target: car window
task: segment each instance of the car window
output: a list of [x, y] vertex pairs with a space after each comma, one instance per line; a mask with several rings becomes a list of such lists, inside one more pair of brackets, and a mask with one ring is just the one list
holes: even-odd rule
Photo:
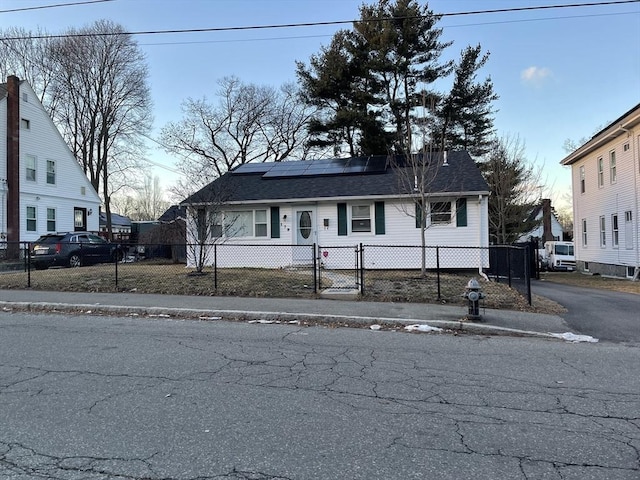
[[82, 235], [77, 235], [73, 241], [82, 243], [82, 242], [86, 243], [90, 242], [89, 241], [88, 235], [84, 234]]
[[91, 243], [102, 244], [106, 243], [106, 242], [103, 238], [96, 235], [88, 235], [88, 237]]
[[63, 237], [60, 235], [46, 235], [48, 236], [43, 236], [38, 239], [35, 243], [42, 244], [48, 244], [57, 243]]

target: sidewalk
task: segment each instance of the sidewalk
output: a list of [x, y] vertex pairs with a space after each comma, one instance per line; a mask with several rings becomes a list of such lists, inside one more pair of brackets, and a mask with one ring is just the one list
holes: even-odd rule
[[370, 302], [318, 299], [215, 297], [122, 293], [97, 293], [19, 290], [0, 290], [0, 309], [5, 311], [12, 310], [85, 312], [130, 315], [167, 315], [171, 317], [234, 320], [269, 320], [359, 324], [363, 325], [380, 324], [426, 324], [436, 327], [459, 330], [480, 334], [522, 335], [548, 337], [549, 332], [556, 333], [568, 332], [569, 328], [560, 316], [503, 310], [481, 309], [482, 320], [474, 322], [463, 320], [468, 310], [463, 307], [432, 304]]

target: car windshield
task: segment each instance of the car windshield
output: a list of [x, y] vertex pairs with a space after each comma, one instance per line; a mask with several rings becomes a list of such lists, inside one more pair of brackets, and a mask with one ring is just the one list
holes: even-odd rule
[[556, 245], [555, 248], [555, 253], [558, 255], [574, 255], [574, 250], [572, 245]]
[[52, 236], [44, 236], [39, 238], [35, 243], [42, 244], [49, 244], [56, 243], [62, 239], [62, 236], [54, 235], [50, 235]]

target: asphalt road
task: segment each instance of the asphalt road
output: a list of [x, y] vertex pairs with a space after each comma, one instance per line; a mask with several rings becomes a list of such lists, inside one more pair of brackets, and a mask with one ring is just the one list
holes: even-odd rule
[[162, 480], [223, 479], [544, 479], [638, 479], [640, 472], [640, 347], [614, 344], [574, 344], [542, 339], [438, 334], [423, 334], [355, 329], [117, 317], [36, 315], [0, 312], [0, 478], [12, 480], [42, 478], [65, 480], [129, 479]]
[[532, 280], [532, 292], [555, 301], [566, 308], [567, 312], [560, 315], [574, 332], [592, 336], [602, 341], [640, 343], [640, 296], [632, 294], [603, 290], [575, 287], [557, 283]]

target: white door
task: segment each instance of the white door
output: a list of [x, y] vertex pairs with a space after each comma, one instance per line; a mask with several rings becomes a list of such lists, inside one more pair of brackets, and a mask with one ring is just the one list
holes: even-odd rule
[[296, 210], [296, 247], [294, 247], [293, 258], [295, 264], [313, 264], [313, 258], [314, 231], [314, 211], [309, 209]]

